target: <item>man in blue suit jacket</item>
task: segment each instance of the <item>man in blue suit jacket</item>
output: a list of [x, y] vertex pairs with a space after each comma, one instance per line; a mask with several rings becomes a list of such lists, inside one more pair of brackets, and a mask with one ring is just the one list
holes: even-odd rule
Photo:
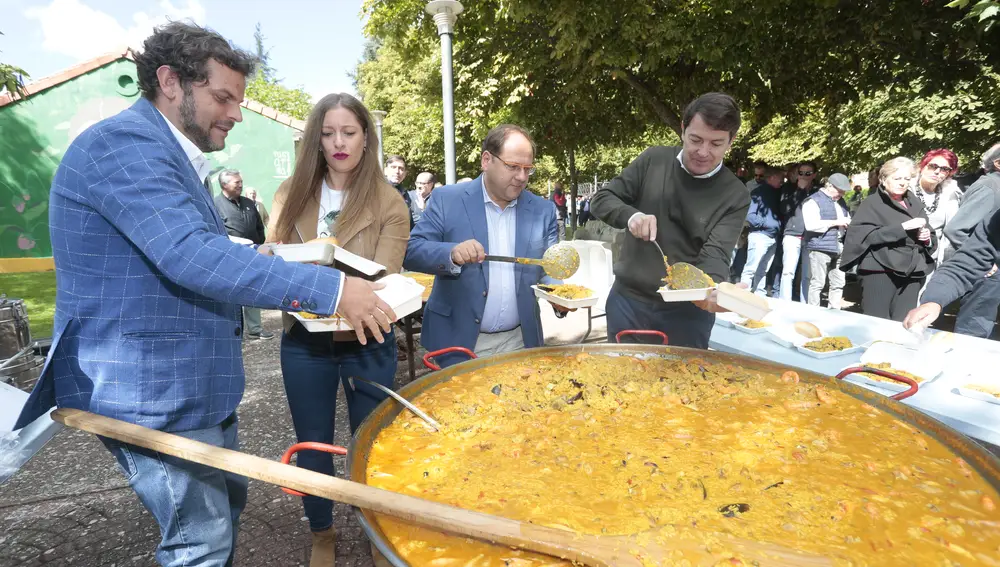
[[[424, 312], [421, 336], [422, 346], [431, 351], [453, 346], [465, 347], [482, 356], [543, 345], [543, 338], [539, 308], [531, 286], [547, 279], [541, 267], [497, 262], [482, 263], [486, 254], [535, 258], [541, 258], [545, 250], [558, 242], [555, 205], [525, 190], [533, 169], [534, 143], [526, 130], [514, 125], [500, 125], [490, 131], [484, 141], [481, 159], [482, 175], [475, 180], [436, 189], [428, 207], [412, 232], [404, 261], [406, 269], [437, 275]], [[462, 355], [444, 355], [438, 359], [443, 367], [463, 361]]]
[[[227, 133], [241, 118], [240, 104], [253, 60], [210, 29], [174, 22], [156, 30], [135, 60], [143, 99], [121, 113], [94, 125], [73, 141], [55, 175], [50, 196], [50, 226], [57, 279], [54, 336], [46, 366], [15, 427], [23, 427], [55, 405], [81, 409], [228, 448], [238, 449], [236, 409], [244, 390], [241, 305], [340, 314], [355, 320], [355, 329], [388, 329], [392, 311], [375, 296], [371, 284], [328, 268], [288, 263], [231, 242], [203, 182], [211, 166], [203, 153], [223, 149]], [[104, 438], [134, 490], [161, 527], [161, 540], [156, 559], [164, 566], [196, 565], [218, 567], [232, 564], [238, 519], [246, 501], [246, 478]]]

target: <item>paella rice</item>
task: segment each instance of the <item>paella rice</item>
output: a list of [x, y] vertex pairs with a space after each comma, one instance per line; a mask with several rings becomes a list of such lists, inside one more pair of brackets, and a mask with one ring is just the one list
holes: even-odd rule
[[[1000, 565], [1000, 513], [996, 509], [998, 493], [964, 461], [932, 437], [841, 391], [802, 381], [793, 370], [778, 376], [696, 359], [616, 357], [581, 353], [573, 357], [546, 356], [493, 365], [458, 375], [424, 392], [414, 401], [445, 427], [434, 433], [419, 419], [403, 411], [376, 436], [367, 460], [367, 484], [482, 512], [589, 534], [623, 535], [677, 525], [704, 534], [725, 533], [827, 555], [838, 565]], [[570, 565], [550, 557], [446, 535], [380, 516], [377, 521], [398, 554], [411, 565], [512, 567]]]
[[846, 337], [828, 337], [821, 339], [812, 341], [805, 343], [804, 348], [818, 352], [829, 352], [849, 349], [853, 347], [852, 342]]

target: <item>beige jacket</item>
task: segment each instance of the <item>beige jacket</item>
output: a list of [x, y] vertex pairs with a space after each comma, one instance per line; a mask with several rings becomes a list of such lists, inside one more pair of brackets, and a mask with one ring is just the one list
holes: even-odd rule
[[[365, 210], [364, 219], [349, 231], [336, 234], [340, 246], [349, 251], [386, 267], [386, 273], [400, 273], [409, 237], [409, 210], [397, 191], [386, 183], [379, 183], [378, 188], [380, 209], [374, 211]], [[319, 211], [319, 190], [295, 222], [295, 230], [286, 244], [307, 242], [317, 237], [317, 227]], [[288, 190], [287, 182], [281, 186], [276, 194], [271, 208], [270, 221], [267, 228], [267, 242], [274, 242], [277, 238], [276, 231]], [[334, 340], [357, 340], [353, 332], [334, 333]], [[296, 320], [286, 312], [283, 316], [283, 328], [287, 332]]]

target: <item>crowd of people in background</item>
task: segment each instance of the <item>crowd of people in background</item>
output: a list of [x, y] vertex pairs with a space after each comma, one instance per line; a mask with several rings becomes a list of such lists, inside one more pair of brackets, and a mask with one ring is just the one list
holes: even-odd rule
[[[759, 161], [753, 165], [753, 177], [745, 183], [752, 199], [743, 234], [733, 255], [730, 281], [744, 283], [753, 293], [821, 306], [825, 290], [827, 308], [840, 309], [843, 305], [843, 291], [847, 274], [856, 275], [861, 282], [861, 311], [867, 315], [901, 321], [919, 304], [921, 295], [938, 267], [951, 258], [976, 226], [1000, 208], [998, 163], [1000, 144], [989, 149], [960, 184], [955, 178], [959, 170], [958, 157], [949, 148], [929, 150], [917, 163], [905, 157], [892, 158], [869, 172], [867, 188], [852, 184], [848, 176], [834, 171], [821, 179], [816, 162], [806, 161], [778, 168]], [[964, 300], [955, 331], [984, 338], [991, 335], [1000, 302], [1000, 287], [995, 286], [996, 270], [992, 269]]]

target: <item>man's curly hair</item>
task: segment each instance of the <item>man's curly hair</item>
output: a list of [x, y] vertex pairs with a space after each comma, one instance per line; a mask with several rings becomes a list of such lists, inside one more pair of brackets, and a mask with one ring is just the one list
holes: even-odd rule
[[146, 99], [155, 100], [160, 89], [156, 72], [159, 67], [166, 65], [172, 68], [177, 74], [183, 87], [187, 87], [193, 83], [200, 83], [208, 80], [207, 63], [211, 58], [245, 76], [252, 74], [255, 66], [255, 58], [250, 54], [233, 46], [218, 33], [191, 23], [171, 22], [155, 29], [153, 34], [144, 41], [142, 53], [135, 55], [139, 87]]

